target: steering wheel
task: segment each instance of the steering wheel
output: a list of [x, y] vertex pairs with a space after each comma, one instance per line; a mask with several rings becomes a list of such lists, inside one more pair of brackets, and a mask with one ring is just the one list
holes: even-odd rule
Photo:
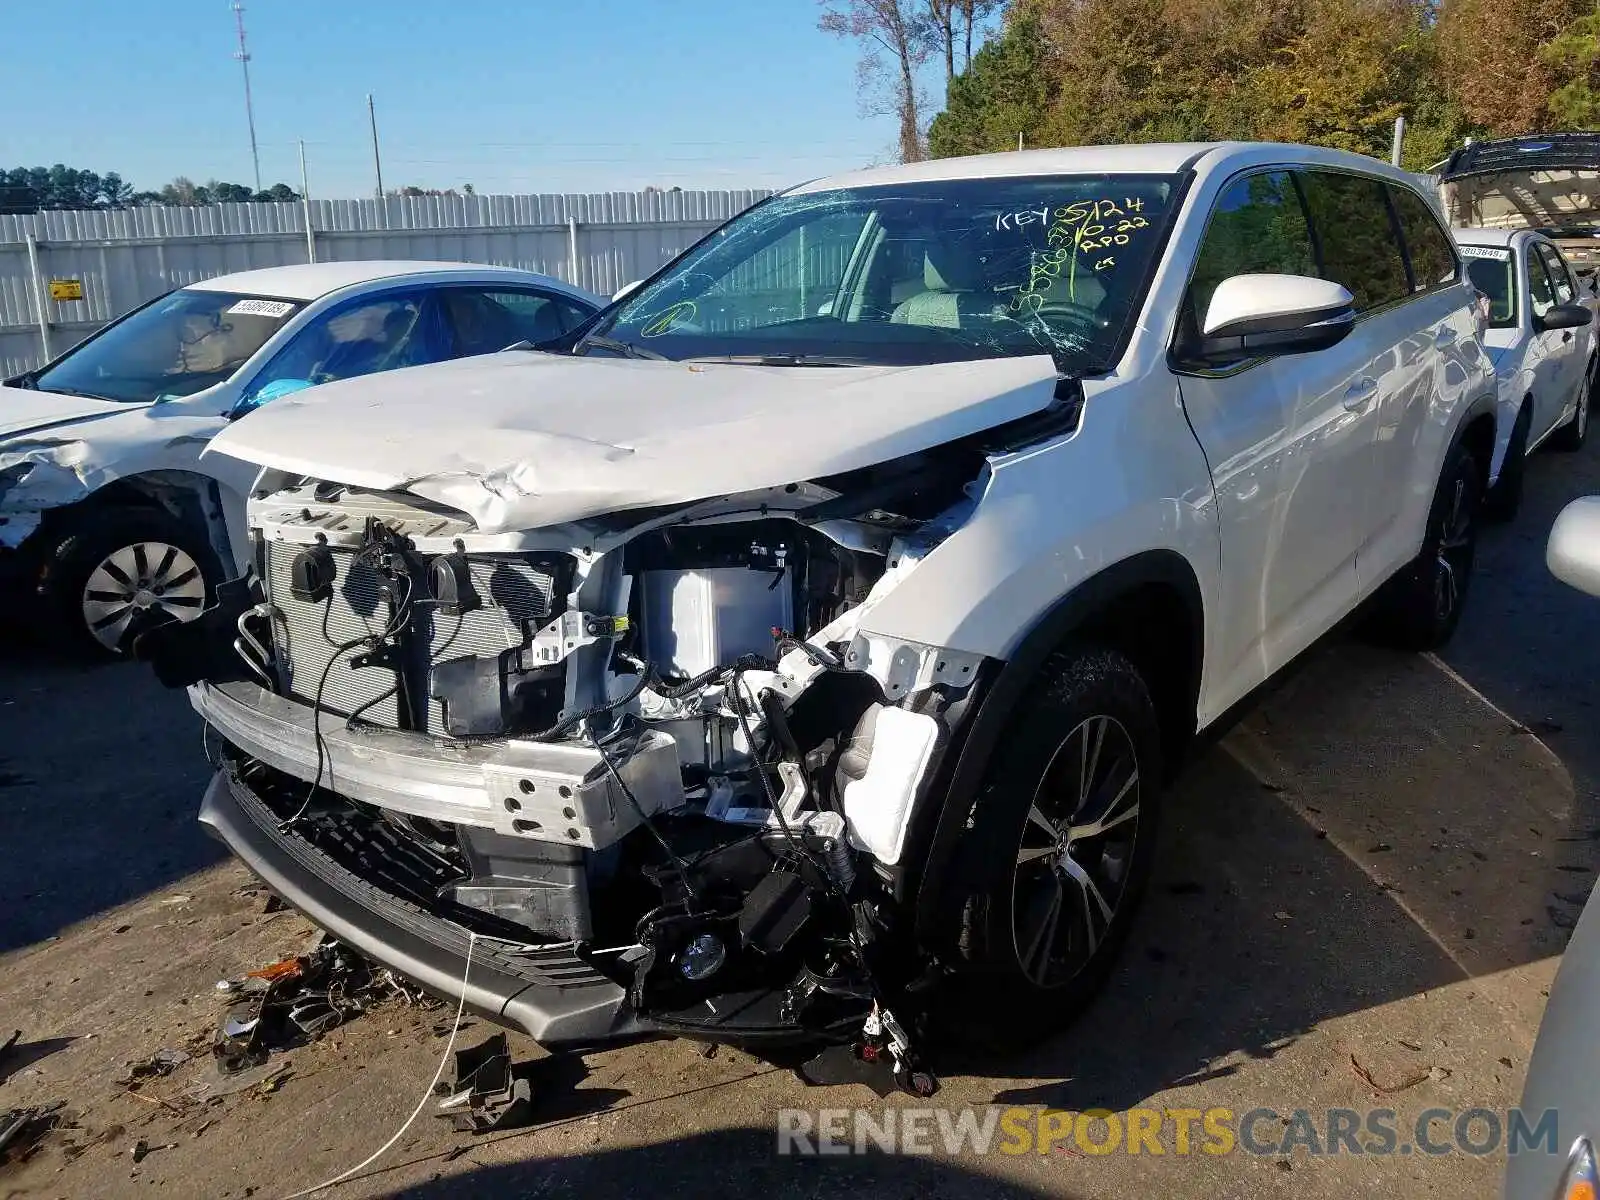
[[1096, 334], [1102, 333], [1109, 329], [1111, 323], [1095, 309], [1069, 301], [1055, 300], [1042, 303], [1032, 314], [1045, 319], [1056, 318], [1087, 329]]

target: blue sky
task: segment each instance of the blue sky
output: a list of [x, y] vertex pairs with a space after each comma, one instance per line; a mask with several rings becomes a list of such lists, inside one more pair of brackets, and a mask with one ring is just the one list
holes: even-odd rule
[[[818, 32], [816, 0], [245, 0], [263, 184], [299, 181], [296, 138], [306, 141], [311, 193], [321, 197], [370, 195], [374, 185], [364, 96], [375, 94], [386, 187], [474, 185], [480, 192], [630, 190], [648, 185], [694, 187], [776, 186], [889, 158], [896, 133], [891, 119], [861, 116], [855, 80], [857, 47]], [[0, 166], [66, 164], [104, 172], [113, 169], [140, 188], [156, 188], [178, 174], [251, 183], [251, 166], [230, 0], [6, 0], [3, 26], [8, 52], [0, 78]]]

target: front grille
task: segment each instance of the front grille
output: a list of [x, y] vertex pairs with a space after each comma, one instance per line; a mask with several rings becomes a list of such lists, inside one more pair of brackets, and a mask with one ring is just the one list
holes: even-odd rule
[[[332, 548], [336, 575], [331, 598], [325, 602], [300, 601], [291, 592], [291, 564], [304, 547], [274, 542], [266, 546], [267, 593], [283, 619], [275, 624], [279, 661], [287, 665], [285, 683], [288, 694], [311, 704], [320, 696], [323, 710], [387, 727], [439, 728], [439, 702], [428, 700], [422, 712], [413, 717], [413, 702], [420, 708], [428, 691], [425, 677], [408, 683], [394, 667], [383, 665], [352, 666], [351, 659], [369, 650], [363, 643], [339, 652], [339, 646], [380, 636], [392, 621], [392, 608], [383, 591], [384, 578], [348, 548]], [[462, 614], [435, 613], [425, 606], [416, 607], [410, 628], [401, 633], [400, 641], [416, 639], [428, 648], [425, 659], [420, 653], [414, 658], [423, 676], [429, 664], [467, 657], [490, 657], [524, 644], [533, 628], [549, 619], [556, 610], [556, 580], [544, 561], [534, 562], [509, 556], [468, 559], [473, 586], [482, 606]]]

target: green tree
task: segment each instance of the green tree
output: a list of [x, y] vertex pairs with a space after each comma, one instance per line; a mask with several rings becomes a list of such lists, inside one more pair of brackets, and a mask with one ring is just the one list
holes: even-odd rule
[[[1547, 129], [1553, 120], [1552, 96], [1564, 87], [1587, 82], [1587, 76], [1562, 78], [1558, 63], [1581, 61], [1581, 30], [1575, 41], [1555, 49], [1562, 34], [1573, 29], [1581, 18], [1594, 14], [1594, 0], [1444, 0], [1438, 19], [1440, 77], [1448, 95], [1469, 122], [1498, 137]], [[1581, 86], [1561, 103], [1569, 105], [1581, 99]], [[1566, 57], [1569, 50], [1579, 51], [1577, 60]]]
[[1592, 129], [1600, 126], [1600, 13], [1590, 13], [1576, 19], [1540, 49], [1539, 56], [1544, 66], [1551, 71], [1557, 86], [1548, 100], [1548, 112], [1558, 126], [1569, 129]]
[[973, 56], [970, 66], [950, 82], [946, 109], [934, 118], [928, 134], [929, 151], [935, 158], [1015, 149], [1021, 136], [1025, 144], [1037, 145], [1054, 97], [1047, 46], [1035, 19], [1026, 15], [1008, 24], [999, 36], [984, 44]]

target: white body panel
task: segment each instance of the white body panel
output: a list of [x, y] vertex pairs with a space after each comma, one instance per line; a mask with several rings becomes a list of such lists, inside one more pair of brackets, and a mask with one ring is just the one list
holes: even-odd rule
[[356, 261], [270, 268], [224, 276], [189, 285], [189, 290], [230, 292], [302, 302], [306, 305], [279, 329], [228, 380], [193, 394], [157, 404], [125, 403], [0, 386], [0, 471], [24, 462], [37, 464], [24, 482], [0, 498], [0, 547], [17, 547], [38, 525], [43, 511], [84, 500], [109, 483], [158, 472], [181, 473], [217, 484], [239, 567], [246, 540], [244, 497], [259, 467], [224, 454], [201, 455], [210, 440], [229, 425], [229, 415], [260, 372], [299, 333], [335, 305], [398, 288], [460, 284], [535, 287], [599, 306], [603, 300], [544, 276], [514, 269], [431, 262], [362, 262]]
[[[1497, 437], [1490, 480], [1498, 480], [1516, 418], [1524, 403], [1530, 406], [1529, 450], [1535, 448], [1572, 417], [1595, 350], [1596, 329], [1541, 331], [1535, 327], [1533, 306], [1528, 287], [1528, 256], [1537, 244], [1555, 244], [1531, 230], [1453, 229], [1455, 240], [1466, 248], [1510, 255], [1516, 292], [1514, 325], [1488, 328], [1481, 339], [1495, 367], [1498, 385]], [[1576, 301], [1594, 310], [1596, 299], [1580, 285]]]

